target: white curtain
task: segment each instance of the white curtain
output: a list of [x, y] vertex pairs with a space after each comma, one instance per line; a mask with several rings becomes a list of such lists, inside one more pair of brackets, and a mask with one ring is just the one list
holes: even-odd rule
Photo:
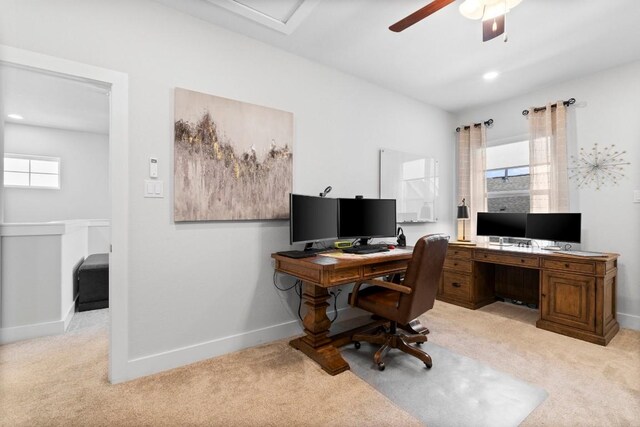
[[[470, 215], [470, 220], [466, 221], [466, 238], [472, 240], [477, 240], [476, 231], [476, 222], [477, 212], [483, 212], [487, 211], [487, 197], [485, 173], [486, 173], [486, 129], [484, 124], [477, 127], [472, 124], [468, 129], [461, 128], [458, 137], [458, 154], [457, 158], [458, 194], [457, 204], [459, 205], [464, 198], [469, 207]], [[460, 232], [459, 238], [463, 237]]]
[[567, 141], [566, 108], [562, 101], [558, 101], [555, 108], [548, 104], [545, 109], [537, 112], [532, 107], [528, 118], [529, 122], [530, 178], [530, 212], [546, 213], [551, 212], [568, 212], [569, 208], [567, 159]]

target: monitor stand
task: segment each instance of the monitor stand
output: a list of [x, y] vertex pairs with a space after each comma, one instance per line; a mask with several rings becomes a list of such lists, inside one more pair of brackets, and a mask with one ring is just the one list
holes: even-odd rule
[[363, 246], [368, 245], [370, 238], [360, 238], [357, 244], [359, 246]]
[[490, 245], [493, 245], [503, 247], [511, 246], [514, 244], [509, 243], [505, 243], [503, 237], [499, 237], [499, 242], [490, 242]]

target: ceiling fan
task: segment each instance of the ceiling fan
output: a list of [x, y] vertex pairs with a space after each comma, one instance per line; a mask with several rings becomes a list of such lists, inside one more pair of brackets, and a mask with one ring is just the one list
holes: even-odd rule
[[[520, 4], [521, 0], [465, 0], [459, 5], [459, 10], [462, 15], [470, 19], [482, 19], [483, 23], [483, 43], [505, 33], [505, 17], [509, 10]], [[399, 21], [389, 27], [390, 31], [400, 32], [422, 20], [443, 8], [454, 2], [456, 0], [435, 0]], [[507, 39], [505, 34], [504, 40], [506, 43]]]

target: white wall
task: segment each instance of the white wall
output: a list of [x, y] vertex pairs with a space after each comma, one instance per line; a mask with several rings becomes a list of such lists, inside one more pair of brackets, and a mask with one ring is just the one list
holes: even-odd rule
[[619, 253], [617, 301], [618, 320], [623, 327], [640, 329], [640, 220], [640, 203], [632, 203], [633, 190], [640, 190], [640, 103], [640, 61], [554, 86], [496, 104], [471, 109], [458, 115], [458, 122], [465, 123], [493, 118], [495, 122], [493, 128], [487, 131], [487, 140], [499, 141], [527, 133], [528, 123], [521, 110], [544, 105], [548, 102], [563, 99], [576, 98], [577, 104], [568, 108], [570, 119], [569, 153], [576, 153], [579, 147], [589, 151], [596, 142], [601, 148], [615, 143], [617, 150], [627, 150], [626, 159], [632, 163], [625, 170], [626, 177], [616, 186], [603, 187], [599, 191], [592, 188], [577, 189], [575, 183], [571, 181], [571, 211], [582, 212], [582, 249]]
[[[293, 112], [295, 125], [294, 162], [294, 192], [315, 194], [331, 184], [334, 197], [362, 194], [368, 197], [378, 196], [378, 152], [381, 147], [432, 156], [441, 162], [441, 195], [438, 208], [440, 223], [405, 227], [409, 242], [428, 232], [451, 232], [453, 175], [444, 165], [453, 165], [454, 131], [450, 114], [382, 89], [355, 78], [216, 27], [152, 2], [56, 1], [7, 2], [0, 17], [0, 38], [4, 44], [129, 73], [130, 206], [130, 283], [128, 304], [129, 358], [137, 364], [127, 376], [133, 377], [298, 332], [293, 298], [281, 296], [272, 286], [273, 265], [269, 253], [288, 248], [288, 224], [282, 221], [224, 222], [173, 224], [172, 215], [173, 88], [181, 87]], [[160, 179], [165, 181], [165, 199], [143, 199], [143, 180], [148, 174], [148, 157], [158, 157]], [[353, 177], [352, 170], [363, 172], [361, 177]]]
[[43, 222], [76, 219], [109, 218], [108, 165], [109, 157], [108, 136], [101, 134], [63, 130], [51, 128], [5, 123], [5, 153], [26, 154], [56, 157], [61, 158], [61, 190], [43, 189], [4, 188], [4, 222]]

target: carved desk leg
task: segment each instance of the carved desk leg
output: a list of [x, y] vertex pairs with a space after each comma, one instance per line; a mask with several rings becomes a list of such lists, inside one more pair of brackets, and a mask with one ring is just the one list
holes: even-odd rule
[[337, 348], [332, 345], [328, 336], [331, 323], [325, 311], [329, 305], [327, 301], [329, 297], [327, 289], [304, 281], [303, 286], [303, 298], [307, 311], [303, 321], [305, 336], [291, 341], [289, 345], [301, 351], [314, 360], [329, 374], [334, 375], [349, 369], [349, 365], [342, 357]]

